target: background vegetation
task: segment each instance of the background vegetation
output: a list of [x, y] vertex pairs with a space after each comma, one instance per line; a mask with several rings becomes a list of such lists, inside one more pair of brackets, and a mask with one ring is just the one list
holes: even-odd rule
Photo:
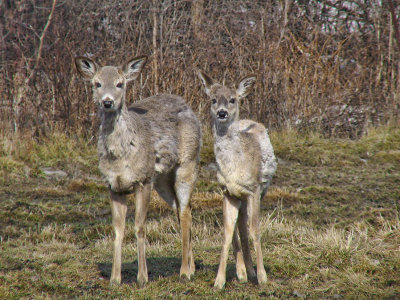
[[55, 128], [74, 132], [79, 129], [90, 135], [96, 130], [94, 105], [90, 100], [90, 87], [79, 80], [73, 65], [73, 56], [86, 55], [97, 57], [104, 64], [119, 64], [134, 55], [149, 55], [150, 62], [128, 99], [136, 99], [160, 92], [169, 92], [183, 95], [205, 121], [208, 117], [208, 107], [194, 69], [201, 68], [218, 80], [234, 83], [248, 73], [258, 74], [258, 82], [254, 94], [242, 104], [243, 115], [258, 119], [271, 128], [314, 128], [328, 135], [356, 137], [365, 133], [368, 127], [398, 118], [399, 110], [400, 66], [398, 42], [398, 8], [389, 4], [393, 1], [367, 0], [331, 1], [297, 0], [249, 1], [236, 0], [154, 1], [130, 0], [108, 1], [19, 0], [0, 2], [0, 95], [1, 132], [29, 131], [37, 135], [49, 133]]
[[[390, 1], [370, 0], [327, 1], [295, 0], [252, 1], [232, 0], [210, 1], [206, 0], [118, 1], [8, 0], [0, 3], [0, 299], [107, 298], [168, 298], [257, 299], [261, 298], [400, 299], [400, 189], [400, 148], [399, 109], [400, 69], [398, 20], [399, 8]], [[181, 282], [179, 278], [180, 256], [180, 232], [176, 217], [154, 192], [147, 224], [147, 252], [150, 282], [143, 290], [135, 287], [137, 273], [136, 244], [133, 227], [134, 205], [130, 206], [123, 256], [123, 285], [114, 287], [109, 286], [113, 239], [108, 191], [97, 168], [96, 137], [98, 123], [90, 86], [79, 79], [73, 65], [75, 55], [93, 56], [104, 64], [118, 64], [132, 56], [146, 54], [150, 60], [139, 80], [128, 91], [129, 102], [160, 92], [183, 95], [205, 124], [200, 176], [193, 198], [193, 232], [196, 273], [193, 281]], [[216, 79], [231, 85], [247, 73], [256, 73], [259, 79], [254, 92], [241, 105], [242, 116], [262, 121], [268, 128], [280, 164], [270, 190], [262, 202], [262, 240], [268, 283], [260, 287], [253, 283], [241, 284], [235, 279], [233, 256], [228, 267], [227, 287], [223, 292], [211, 289], [216, 274], [222, 238], [222, 196], [216, 180], [212, 141], [208, 125], [209, 107], [195, 73], [196, 68], [203, 69]]]

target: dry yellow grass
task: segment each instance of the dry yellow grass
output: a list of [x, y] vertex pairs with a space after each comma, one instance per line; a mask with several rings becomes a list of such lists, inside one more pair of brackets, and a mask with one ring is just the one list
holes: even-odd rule
[[[212, 183], [215, 179], [208, 169], [203, 172], [192, 200], [193, 214], [193, 234], [196, 275], [192, 282], [179, 281], [180, 253], [180, 228], [175, 214], [153, 191], [147, 226], [147, 253], [150, 282], [144, 289], [138, 290], [135, 285], [137, 272], [136, 253], [136, 240], [134, 234], [134, 197], [130, 197], [125, 243], [123, 250], [123, 285], [116, 287], [109, 287], [113, 239], [108, 192], [97, 172], [96, 161], [95, 146], [57, 135], [47, 141], [27, 141], [28, 146], [21, 141], [19, 146], [2, 145], [0, 167], [3, 175], [0, 188], [0, 299], [29, 298], [136, 298], [140, 299], [157, 298], [243, 298], [256, 299], [264, 297], [279, 298], [395, 298], [400, 296], [400, 251], [399, 190], [400, 170], [397, 158], [399, 130], [392, 126], [374, 131], [359, 141], [325, 139], [315, 134], [309, 136], [286, 132], [272, 134], [280, 164], [271, 189], [262, 202], [262, 242], [268, 278], [267, 285], [241, 284], [236, 280], [233, 256], [229, 260], [227, 289], [221, 292], [211, 289], [216, 273], [222, 241], [222, 195], [220, 189]], [[62, 180], [46, 176], [39, 171], [43, 166], [64, 169], [68, 175]], [[212, 160], [212, 152], [202, 156], [202, 167], [207, 166]], [[35, 152], [30, 159], [20, 154], [29, 146]], [[24, 167], [38, 172], [24, 172]], [[319, 158], [309, 157], [319, 152]], [[66, 145], [57, 145], [60, 141]]]

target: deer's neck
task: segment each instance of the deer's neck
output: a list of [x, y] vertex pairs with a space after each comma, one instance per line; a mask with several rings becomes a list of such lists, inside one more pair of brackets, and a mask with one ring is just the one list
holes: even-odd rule
[[230, 152], [231, 149], [235, 149], [235, 151], [239, 150], [241, 146], [240, 139], [239, 121], [234, 121], [229, 124], [215, 122], [213, 128], [213, 133], [215, 142], [214, 149], [217, 156], [222, 153], [228, 153], [228, 155], [233, 155]]
[[232, 187], [231, 183], [236, 181], [238, 174], [240, 174], [240, 165], [244, 158], [239, 129], [239, 122], [235, 121], [226, 127], [214, 126], [214, 152], [217, 165], [217, 178], [220, 183], [228, 188], [229, 192], [235, 193], [236, 185]]
[[138, 148], [140, 141], [140, 133], [138, 121], [131, 117], [126, 106], [122, 106], [120, 110], [109, 112], [102, 112], [102, 120], [100, 130], [100, 140], [99, 140], [111, 157], [121, 157], [130, 152], [132, 152], [133, 148]]
[[231, 122], [227, 122], [223, 123], [219, 122], [216, 120], [214, 120], [213, 133], [216, 140], [221, 140], [234, 138], [239, 137], [239, 121], [235, 119]]

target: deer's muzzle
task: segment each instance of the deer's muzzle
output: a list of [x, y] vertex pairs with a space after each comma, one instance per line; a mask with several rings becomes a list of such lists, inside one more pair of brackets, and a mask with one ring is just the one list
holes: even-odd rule
[[228, 112], [224, 110], [219, 110], [217, 113], [217, 118], [221, 120], [226, 119], [228, 116]]
[[110, 100], [105, 100], [104, 102], [103, 100], [103, 104], [104, 108], [109, 109], [113, 107], [114, 103], [114, 101]]

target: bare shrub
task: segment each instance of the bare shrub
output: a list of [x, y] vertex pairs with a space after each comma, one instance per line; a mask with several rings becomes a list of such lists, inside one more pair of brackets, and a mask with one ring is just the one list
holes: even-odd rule
[[[129, 90], [128, 99], [145, 97], [156, 92], [174, 93], [184, 96], [205, 122], [208, 117], [208, 106], [201, 101], [200, 85], [194, 73], [193, 68], [205, 70], [212, 76], [234, 83], [245, 74], [256, 73], [260, 77], [253, 96], [242, 105], [242, 115], [262, 122], [270, 128], [296, 127], [303, 129], [316, 129], [328, 135], [357, 137], [363, 134], [369, 126], [385, 123], [389, 120], [398, 118], [399, 104], [400, 63], [393, 24], [398, 27], [387, 2], [374, 0], [330, 1], [244, 1], [234, 0], [212, 1], [201, 0], [191, 1], [127, 1], [69, 1], [43, 0], [35, 1], [22, 0], [0, 2], [0, 31], [2, 39], [0, 46], [0, 113], [2, 133], [24, 131], [41, 136], [53, 130], [73, 131], [80, 130], [87, 135], [93, 135], [96, 119], [96, 109], [91, 100], [91, 88], [76, 80], [76, 72], [72, 66], [73, 56], [84, 55], [110, 58], [100, 63], [113, 64], [128, 57], [141, 54], [149, 55], [152, 62], [138, 84], [143, 86], [138, 95]], [[399, 14], [399, 10], [393, 6], [394, 17]]]

